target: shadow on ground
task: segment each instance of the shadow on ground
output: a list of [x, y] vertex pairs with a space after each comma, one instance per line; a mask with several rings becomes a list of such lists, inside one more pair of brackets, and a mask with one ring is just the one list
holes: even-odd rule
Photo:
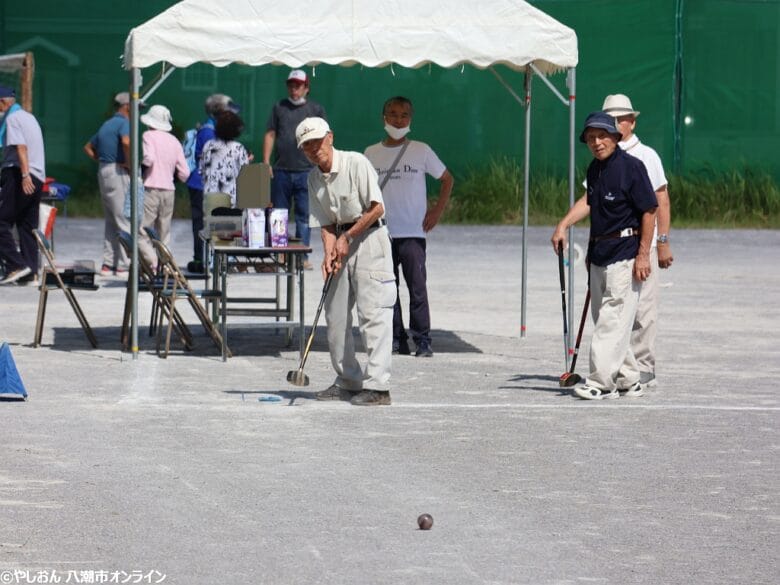
[[[248, 324], [228, 329], [228, 345], [234, 356], [280, 356], [282, 351], [293, 351], [299, 348], [297, 329], [288, 344], [285, 329], [269, 327], [253, 327]], [[78, 351], [89, 351], [93, 349], [80, 326], [56, 327], [52, 329], [44, 328], [43, 342], [41, 346], [52, 350], [65, 352]], [[170, 354], [184, 353], [195, 356], [204, 357], [219, 355], [218, 350], [199, 323], [188, 323], [194, 337], [194, 346], [192, 351], [186, 351], [179, 340], [172, 336]], [[480, 348], [464, 340], [455, 332], [438, 329], [432, 331], [434, 350], [438, 353], [484, 353]], [[120, 350], [120, 327], [94, 327], [93, 331], [98, 341], [98, 350]], [[141, 352], [156, 352], [156, 335], [149, 336], [149, 321], [140, 324], [138, 331], [139, 348]], [[316, 331], [310, 352], [328, 352], [326, 327], [320, 326]], [[358, 329], [354, 327], [353, 332], [356, 338], [358, 350], [364, 352]], [[31, 326], [30, 337], [30, 346], [32, 343], [33, 331]]]

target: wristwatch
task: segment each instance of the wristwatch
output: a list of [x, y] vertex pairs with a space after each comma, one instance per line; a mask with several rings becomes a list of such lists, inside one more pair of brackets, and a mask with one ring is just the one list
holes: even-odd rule
[[29, 172], [25, 172], [21, 174], [22, 178], [26, 178], [30, 176], [30, 174]]
[[354, 239], [353, 236], [352, 238], [346, 230], [343, 234], [349, 245], [351, 245]]
[[669, 238], [667, 234], [659, 234], [657, 237], [657, 243], [660, 244], [668, 244]]

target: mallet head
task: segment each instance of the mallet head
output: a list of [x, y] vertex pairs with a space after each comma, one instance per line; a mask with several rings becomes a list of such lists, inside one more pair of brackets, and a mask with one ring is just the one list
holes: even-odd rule
[[296, 386], [309, 386], [309, 378], [302, 369], [288, 371], [287, 377], [287, 381]]
[[559, 383], [559, 387], [572, 387], [579, 383], [582, 379], [581, 376], [575, 373], [567, 372], [560, 376]]

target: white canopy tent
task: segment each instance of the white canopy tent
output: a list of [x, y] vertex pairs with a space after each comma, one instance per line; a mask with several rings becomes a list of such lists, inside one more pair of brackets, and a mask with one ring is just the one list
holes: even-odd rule
[[[578, 60], [577, 40], [575, 32], [522, 0], [383, 0], [322, 1], [238, 0], [220, 4], [210, 0], [183, 0], [130, 32], [125, 43], [124, 65], [131, 73], [131, 194], [135, 198], [138, 166], [138, 101], [147, 99], [175, 68], [201, 62], [223, 67], [233, 63], [257, 66], [270, 64], [297, 67], [321, 64], [378, 67], [396, 64], [406, 67], [418, 67], [431, 63], [447, 68], [464, 64], [491, 70], [526, 110], [522, 266], [521, 335], [526, 333], [527, 235], [531, 113], [531, 80], [535, 72], [569, 109], [570, 124], [569, 157], [569, 204], [574, 202], [574, 150], [575, 70]], [[138, 217], [133, 203], [131, 225], [134, 236], [132, 286], [132, 352], [137, 355], [137, 247]], [[524, 97], [518, 96], [493, 67], [498, 64], [525, 72]], [[141, 94], [141, 69], [160, 63], [163, 69], [151, 87]], [[565, 98], [545, 76], [566, 70], [568, 94]], [[573, 322], [573, 286], [569, 287], [569, 322]], [[573, 253], [569, 251], [569, 281], [573, 282]]]

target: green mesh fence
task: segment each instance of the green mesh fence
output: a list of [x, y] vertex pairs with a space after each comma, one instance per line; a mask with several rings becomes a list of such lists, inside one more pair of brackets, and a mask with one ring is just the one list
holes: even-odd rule
[[[780, 179], [780, 117], [778, 113], [780, 0], [538, 0], [531, 3], [572, 28], [578, 33], [580, 61], [577, 71], [577, 121], [599, 107], [607, 93], [626, 93], [641, 112], [636, 131], [643, 141], [657, 149], [669, 171], [688, 172], [707, 165], [719, 171], [747, 165], [768, 170]], [[94, 179], [94, 167], [83, 154], [82, 146], [110, 112], [111, 95], [128, 87], [129, 77], [119, 61], [128, 31], [174, 3], [157, 0], [110, 2], [41, 0], [34, 3], [0, 3], [0, 54], [33, 50], [36, 62], [34, 94], [35, 113], [44, 127], [49, 173], [76, 186]], [[375, 69], [320, 66], [313, 70], [312, 97], [324, 105], [334, 128], [337, 147], [359, 150], [382, 137], [381, 104], [390, 95], [405, 94], [415, 102], [412, 137], [429, 142], [456, 175], [495, 156], [523, 157], [524, 111], [489, 72], [467, 67], [447, 70], [434, 66], [411, 70], [398, 67]], [[203, 118], [203, 99], [212, 92], [225, 92], [242, 104], [246, 127], [244, 142], [259, 155], [267, 116], [273, 102], [283, 97], [287, 68], [230, 66], [222, 69], [200, 64], [175, 72], [150, 100], [170, 107], [179, 133]], [[568, 111], [538, 79], [533, 85], [533, 133], [531, 159], [533, 169], [565, 173], [568, 153]], [[521, 93], [523, 75], [500, 67], [499, 72]], [[577, 147], [577, 162], [581, 168], [588, 160], [587, 148]], [[566, 94], [564, 73], [550, 79]], [[147, 82], [157, 73], [150, 69], [143, 72]]]

